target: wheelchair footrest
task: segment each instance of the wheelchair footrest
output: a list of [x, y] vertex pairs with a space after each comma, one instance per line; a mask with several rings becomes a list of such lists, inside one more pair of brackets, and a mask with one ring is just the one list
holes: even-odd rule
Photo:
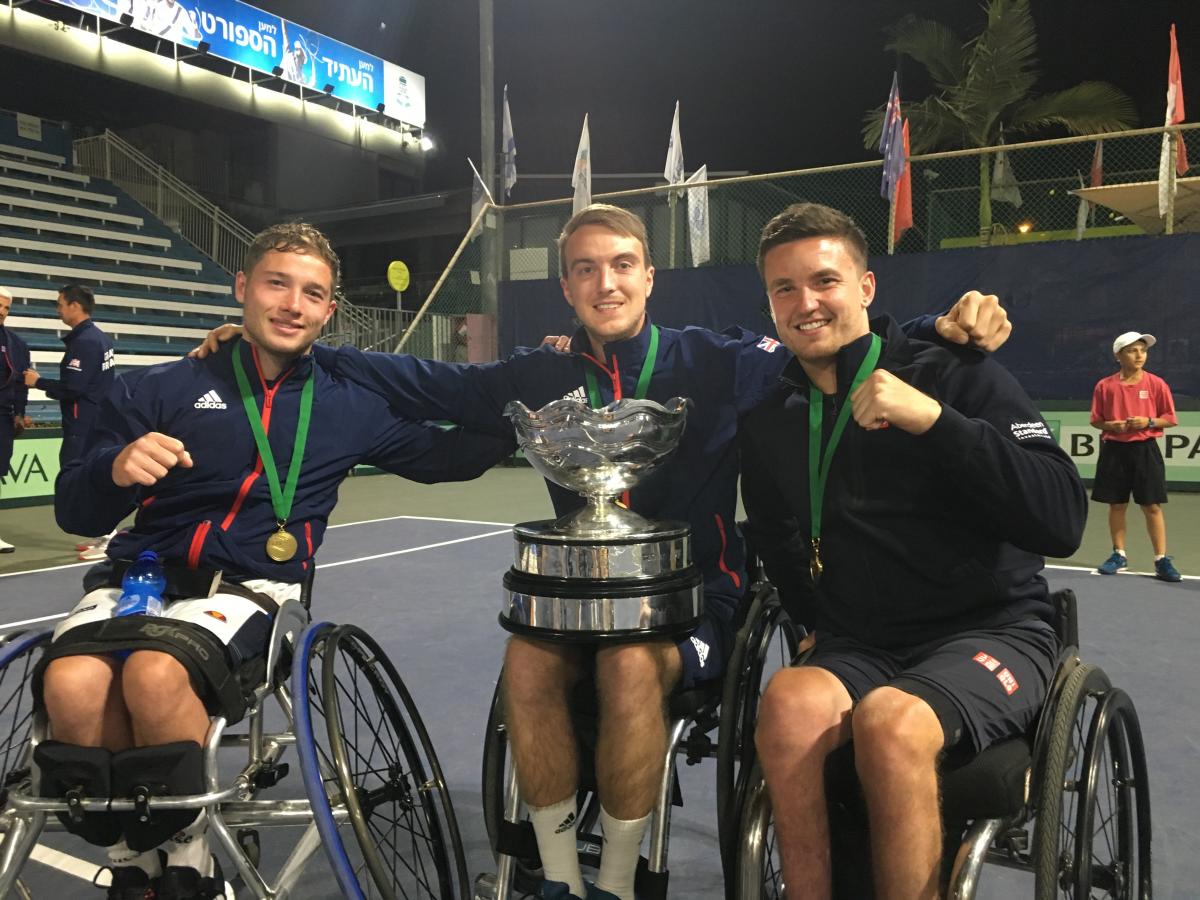
[[639, 900], [666, 900], [669, 875], [669, 871], [659, 872], [653, 872], [648, 867], [648, 862], [645, 857], [640, 857], [635, 878], [635, 892]]
[[540, 868], [541, 861], [532, 824], [527, 821], [516, 823], [501, 820], [496, 838], [495, 852], [513, 857], [532, 868]]

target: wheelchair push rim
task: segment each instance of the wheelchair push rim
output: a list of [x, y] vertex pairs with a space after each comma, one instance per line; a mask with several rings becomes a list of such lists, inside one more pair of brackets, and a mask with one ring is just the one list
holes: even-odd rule
[[730, 883], [736, 886], [735, 895], [740, 900], [782, 900], [785, 889], [781, 861], [778, 850], [768, 789], [759, 766], [756, 762], [749, 771], [743, 795], [743, 809], [740, 821], [740, 854]]

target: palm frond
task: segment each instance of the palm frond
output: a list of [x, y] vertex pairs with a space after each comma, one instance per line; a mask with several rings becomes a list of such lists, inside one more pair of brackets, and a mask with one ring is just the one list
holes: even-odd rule
[[927, 70], [938, 87], [944, 90], [958, 84], [965, 75], [966, 53], [964, 42], [948, 27], [938, 22], [910, 15], [902, 19], [889, 30], [893, 38], [885, 46], [885, 50], [894, 51], [913, 59]]
[[[956, 116], [954, 110], [936, 95], [917, 102], [902, 103], [902, 115], [909, 121], [910, 135], [910, 152], [914, 154], [925, 152], [947, 142], [961, 142], [963, 133], [962, 125]], [[881, 134], [885, 105], [864, 113], [862, 133], [865, 147], [872, 150], [878, 146]]]
[[986, 28], [969, 46], [965, 77], [948, 98], [959, 111], [973, 137], [984, 145], [989, 142], [1003, 110], [1027, 97], [1037, 81], [1036, 58], [1036, 26], [1029, 11], [1028, 0], [990, 0], [987, 7], [988, 21]]
[[1051, 126], [1060, 126], [1071, 134], [1083, 135], [1126, 130], [1137, 124], [1137, 113], [1132, 99], [1115, 86], [1106, 82], [1085, 82], [1067, 89], [1035, 98], [1014, 107], [1005, 122], [1006, 127], [1015, 132], [1027, 133]]

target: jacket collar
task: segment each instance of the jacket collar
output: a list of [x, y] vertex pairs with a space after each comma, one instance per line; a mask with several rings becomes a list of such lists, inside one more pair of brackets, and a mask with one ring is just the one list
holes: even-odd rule
[[62, 337], [63, 343], [68, 343], [75, 338], [88, 329], [96, 327], [94, 321], [89, 317], [72, 328], [67, 334]]
[[[651, 321], [647, 312], [644, 317], [643, 326], [639, 333], [625, 340], [609, 342], [604, 345], [604, 358], [599, 360], [605, 367], [610, 367], [614, 357], [626, 364], [644, 359], [648, 351], [651, 333]], [[571, 352], [595, 358], [586, 329], [580, 327], [573, 336], [571, 344]]]
[[[297, 358], [272, 381], [264, 379], [258, 364], [254, 346], [241, 338], [231, 342], [232, 351], [240, 354], [243, 365], [253, 390], [255, 385], [262, 387], [269, 387], [286, 379], [302, 381], [308, 377], [314, 362], [313, 354], [309, 353]], [[232, 357], [229, 364], [232, 366]]]
[[[890, 315], [884, 314], [870, 320], [868, 333], [843, 346], [836, 354], [837, 394], [841, 395], [847, 391], [859, 366], [862, 362], [870, 346], [870, 334], [878, 334], [884, 341], [879, 364], [889, 356], [889, 351], [901, 345], [904, 339], [904, 332]], [[807, 388], [811, 383], [798, 358], [793, 358], [786, 366], [780, 377], [781, 381], [794, 388]]]

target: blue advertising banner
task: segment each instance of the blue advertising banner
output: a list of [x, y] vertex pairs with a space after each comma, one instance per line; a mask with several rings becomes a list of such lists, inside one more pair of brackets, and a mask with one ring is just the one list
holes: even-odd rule
[[282, 71], [280, 77], [317, 92], [330, 85], [334, 97], [372, 110], [384, 103], [384, 115], [423, 128], [425, 117], [424, 77], [297, 24], [237, 0], [53, 0], [58, 3], [116, 22], [127, 13], [136, 29], [194, 49], [202, 40], [209, 44], [209, 54], [269, 75], [277, 67]]

